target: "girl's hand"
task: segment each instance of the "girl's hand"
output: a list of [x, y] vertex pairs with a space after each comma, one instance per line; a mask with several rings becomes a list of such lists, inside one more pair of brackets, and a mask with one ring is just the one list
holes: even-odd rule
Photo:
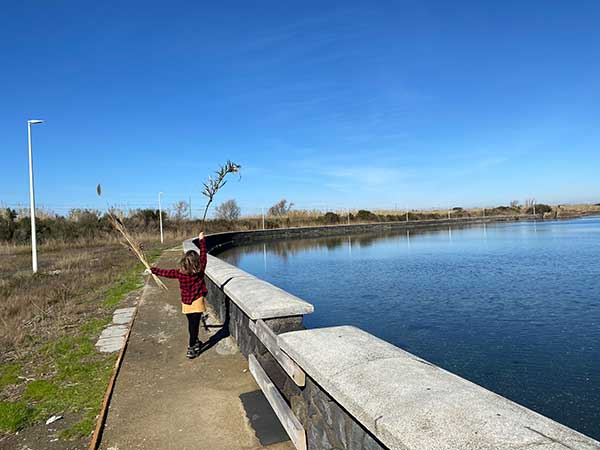
[[152, 273], [151, 270], [152, 269], [148, 269], [148, 268], [144, 270], [144, 275], [150, 275]]
[[205, 238], [204, 233], [205, 232], [200, 232], [198, 238], [199, 236], [199, 240], [203, 240]]

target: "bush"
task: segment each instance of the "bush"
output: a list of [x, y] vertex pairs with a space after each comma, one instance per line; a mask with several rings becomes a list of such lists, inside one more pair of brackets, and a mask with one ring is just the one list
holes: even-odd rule
[[324, 223], [329, 224], [335, 224], [339, 223], [341, 219], [339, 215], [333, 212], [326, 212], [322, 217], [321, 219]]
[[521, 210], [517, 207], [507, 206], [499, 206], [494, 208], [489, 208], [485, 210], [486, 214], [486, 216], [501, 215], [510, 215], [519, 214]]
[[11, 240], [13, 236], [16, 226], [15, 220], [17, 216], [16, 211], [9, 208], [0, 211], [0, 240]]
[[[141, 230], [143, 231], [157, 228], [159, 225], [159, 209], [139, 209], [131, 211], [125, 221], [127, 227], [136, 230]], [[165, 225], [168, 219], [167, 211], [162, 211], [162, 217], [163, 225]]]
[[356, 218], [361, 221], [376, 221], [378, 220], [378, 216], [367, 210], [359, 210], [356, 215]]
[[546, 204], [535, 204], [527, 209], [527, 213], [532, 214], [534, 213], [534, 207], [535, 209], [535, 214], [543, 214], [547, 213], [552, 212], [552, 207]]
[[465, 210], [461, 207], [454, 207], [453, 209], [452, 207], [451, 217], [458, 218], [468, 217], [470, 216], [468, 211]]

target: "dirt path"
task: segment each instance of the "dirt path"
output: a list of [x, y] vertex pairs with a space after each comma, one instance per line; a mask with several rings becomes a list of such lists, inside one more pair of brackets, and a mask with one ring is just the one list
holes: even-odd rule
[[[187, 330], [185, 318], [180, 311], [179, 289], [176, 280], [166, 280], [169, 291], [165, 293], [156, 288], [147, 287], [130, 338], [129, 343], [113, 394], [100, 447], [104, 450], [156, 449], [199, 450], [264, 449], [249, 423], [239, 395], [257, 391], [257, 386], [248, 370], [247, 362], [230, 338], [218, 327], [211, 328], [210, 333], [202, 329], [200, 339], [205, 342], [212, 336], [212, 346], [198, 358], [189, 361], [185, 356], [187, 341]], [[158, 265], [162, 267], [174, 267], [178, 253], [171, 252], [162, 257]], [[292, 443], [287, 441], [266, 446], [271, 450], [293, 449]]]

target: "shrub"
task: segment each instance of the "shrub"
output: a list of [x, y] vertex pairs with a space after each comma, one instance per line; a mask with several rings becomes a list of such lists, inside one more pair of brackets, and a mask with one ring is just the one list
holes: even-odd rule
[[340, 222], [340, 216], [337, 214], [333, 212], [326, 212], [321, 218], [324, 223], [329, 224], [336, 224]]
[[16, 211], [9, 208], [0, 210], [0, 240], [11, 240], [13, 236], [16, 227], [15, 220], [17, 216]]
[[381, 221], [390, 222], [394, 222], [402, 220], [400, 219], [402, 218], [398, 215], [388, 214], [384, 215], [379, 215], [378, 217]]
[[461, 207], [454, 207], [453, 209], [452, 207], [451, 217], [457, 218], [468, 217], [470, 216], [469, 212]]
[[[146, 230], [158, 227], [159, 221], [159, 209], [139, 209], [131, 211], [125, 221], [127, 227], [136, 230]], [[162, 211], [162, 217], [163, 225], [165, 225], [168, 219], [166, 211]]]
[[532, 214], [533, 214], [535, 207], [535, 213], [538, 214], [543, 214], [547, 213], [552, 212], [552, 207], [546, 204], [537, 204], [533, 205], [527, 209], [527, 213]]
[[356, 219], [363, 221], [374, 221], [378, 220], [378, 216], [367, 210], [359, 210], [356, 215]]
[[509, 206], [498, 206], [498, 207], [486, 209], [486, 214], [487, 216], [498, 215], [510, 215], [515, 214], [520, 212], [520, 210]]

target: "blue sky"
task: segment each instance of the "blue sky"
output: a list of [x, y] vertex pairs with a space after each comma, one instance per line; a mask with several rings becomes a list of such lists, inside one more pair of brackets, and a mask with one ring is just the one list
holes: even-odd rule
[[[545, 202], [600, 201], [600, 2], [555, 0], [505, 2], [459, 1], [337, 2], [45, 2], [39, 1], [3, 2], [0, 18], [0, 201], [9, 205], [28, 202], [26, 119], [41, 118], [48, 122], [33, 129], [38, 203], [62, 212], [73, 206], [100, 207], [106, 204], [154, 207], [158, 190], [164, 192], [165, 205], [192, 196], [193, 208], [201, 208], [201, 181], [227, 158], [244, 165], [242, 181], [232, 179], [216, 201], [236, 198], [248, 214], [285, 197], [304, 208], [375, 208], [495, 205], [532, 197]], [[96, 199], [95, 185], [103, 184], [105, 199]]]

